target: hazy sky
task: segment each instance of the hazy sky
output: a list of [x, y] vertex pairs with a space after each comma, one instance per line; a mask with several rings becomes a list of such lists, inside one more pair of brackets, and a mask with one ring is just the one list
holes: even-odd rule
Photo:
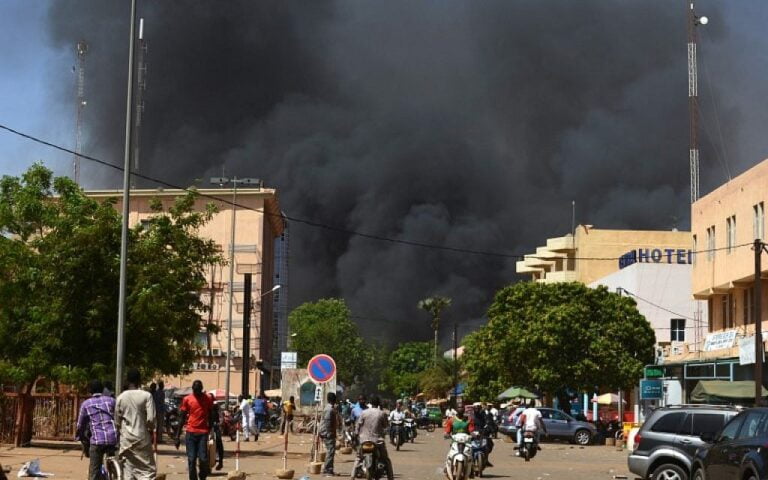
[[[146, 173], [183, 184], [227, 170], [261, 177], [280, 190], [282, 206], [289, 214], [361, 231], [410, 240], [494, 251], [529, 253], [546, 238], [564, 234], [570, 227], [570, 200], [577, 200], [579, 221], [605, 228], [688, 228], [688, 132], [684, 1], [568, 0], [277, 1], [139, 2], [147, 21], [149, 74], [142, 163]], [[93, 0], [5, 0], [0, 3], [0, 88], [0, 123], [69, 147], [74, 145], [75, 101], [75, 44], [81, 37], [91, 42], [86, 81], [85, 152], [119, 164], [122, 158], [128, 3]], [[357, 315], [382, 317], [408, 326], [416, 300], [434, 292], [456, 297], [452, 314], [460, 321], [481, 317], [497, 288], [514, 279], [514, 262], [416, 250], [294, 225], [290, 304], [335, 294], [348, 299]], [[703, 193], [767, 156], [768, 38], [764, 35], [768, 6], [763, 0], [699, 1], [697, 10], [711, 21], [700, 29], [701, 168]], [[71, 172], [71, 157], [0, 131], [0, 173], [17, 174], [40, 159], [62, 175]], [[85, 186], [116, 187], [117, 176], [84, 162]], [[417, 333], [428, 335], [426, 324]]]

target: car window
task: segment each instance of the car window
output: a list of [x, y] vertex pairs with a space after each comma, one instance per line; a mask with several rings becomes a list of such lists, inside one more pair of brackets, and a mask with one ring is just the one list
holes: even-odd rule
[[766, 415], [762, 412], [758, 411], [752, 411], [747, 413], [745, 420], [736, 438], [739, 439], [755, 437], [762, 433], [764, 429], [763, 425], [766, 419]]
[[553, 411], [544, 409], [541, 409], [539, 410], [541, 414], [543, 419], [551, 419], [552, 417]]
[[682, 435], [699, 436], [703, 433], [707, 432], [715, 434], [720, 431], [727, 418], [724, 414], [712, 413], [705, 413], [693, 412], [688, 414], [679, 433]]
[[552, 411], [551, 414], [551, 419], [555, 420], [559, 420], [563, 421], [567, 420], [564, 414], [560, 412], [556, 411]]
[[687, 414], [684, 412], [673, 412], [661, 416], [654, 424], [651, 428], [651, 431], [662, 433], [677, 433], [681, 424]]
[[718, 439], [719, 442], [733, 440], [738, 432], [739, 428], [744, 421], [745, 415], [742, 414], [735, 417], [724, 427], [719, 436]]

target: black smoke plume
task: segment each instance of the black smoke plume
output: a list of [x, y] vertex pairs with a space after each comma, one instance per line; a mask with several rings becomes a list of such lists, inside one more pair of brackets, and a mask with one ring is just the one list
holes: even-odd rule
[[[629, 2], [621, 0], [430, 1], [140, 0], [149, 47], [146, 104], [142, 137], [142, 173], [185, 184], [223, 173], [259, 177], [279, 190], [283, 209], [291, 215], [378, 235], [480, 250], [529, 253], [546, 238], [570, 231], [572, 199], [577, 202], [577, 221], [605, 228], [667, 229], [688, 227], [689, 217], [685, 2], [664, 0]], [[416, 309], [417, 301], [434, 292], [454, 298], [441, 333], [444, 343], [450, 338], [448, 325], [459, 321], [462, 335], [483, 316], [495, 290], [516, 279], [514, 261], [409, 247], [291, 224], [291, 304], [334, 295], [347, 298], [366, 335], [388, 341], [430, 338], [427, 314]], [[129, 1], [73, 0], [51, 3], [50, 32], [55, 47], [70, 48], [80, 39], [89, 41], [87, 151], [118, 164], [122, 158]], [[711, 147], [703, 146], [704, 190], [724, 180]], [[724, 137], [730, 140], [738, 126], [736, 107], [722, 106]], [[95, 186], [117, 186], [117, 179], [88, 165], [83, 168]], [[727, 34], [727, 27], [713, 20], [706, 35], [713, 44]], [[716, 19], [720, 7], [710, 1], [707, 13]]]

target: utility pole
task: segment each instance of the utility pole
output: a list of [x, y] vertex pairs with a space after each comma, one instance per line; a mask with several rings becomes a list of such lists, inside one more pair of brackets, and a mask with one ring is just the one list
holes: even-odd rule
[[762, 292], [761, 277], [761, 255], [766, 247], [761, 239], [755, 239], [753, 248], [755, 253], [754, 261], [755, 265], [755, 274], [753, 298], [754, 305], [755, 337], [755, 367], [754, 371], [755, 379], [755, 406], [762, 406], [762, 399], [763, 358], [762, 317], [761, 310], [762, 306], [761, 297]]
[[457, 350], [457, 324], [458, 323], [454, 322], [453, 335], [453, 363], [454, 389], [453, 408], [456, 409], [458, 408], [458, 370], [457, 357], [458, 359]]
[[687, 25], [688, 41], [687, 46], [688, 60], [688, 87], [689, 109], [689, 153], [690, 175], [690, 198], [692, 204], [699, 199], [700, 192], [699, 169], [698, 126], [698, 89], [697, 66], [697, 37], [696, 30], [697, 26], [708, 24], [708, 18], [704, 16], [696, 16], [694, 0], [686, 0], [688, 8], [687, 15]]
[[244, 273], [244, 294], [243, 329], [243, 335], [242, 386], [242, 394], [246, 396], [249, 392], [250, 382], [250, 349], [251, 305], [252, 273]]
[[126, 104], [125, 142], [124, 149], [123, 179], [122, 222], [120, 258], [119, 293], [117, 339], [116, 372], [115, 391], [119, 394], [122, 389], [122, 383], [125, 351], [125, 341], [124, 336], [126, 312], [127, 267], [128, 243], [131, 163], [133, 96], [135, 36], [136, 26], [136, 0], [131, 0], [131, 7], [130, 32], [129, 39], [129, 60]]
[[82, 128], [84, 111], [87, 103], [85, 97], [85, 61], [88, 50], [88, 43], [82, 40], [77, 43], [76, 49], [77, 53], [77, 65], [76, 69], [77, 81], [77, 100], [76, 134], [75, 149], [76, 154], [73, 158], [73, 180], [80, 186], [80, 160], [79, 156], [82, 152]]

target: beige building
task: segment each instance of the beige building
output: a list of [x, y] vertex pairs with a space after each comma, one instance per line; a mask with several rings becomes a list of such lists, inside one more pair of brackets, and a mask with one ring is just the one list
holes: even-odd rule
[[[768, 159], [723, 185], [700, 199], [692, 205], [692, 227], [695, 249], [702, 252], [696, 256], [693, 268], [693, 295], [709, 303], [708, 327], [710, 332], [738, 329], [743, 334], [754, 331], [752, 312], [752, 295], [755, 277], [754, 252], [751, 245], [756, 238], [765, 239], [765, 206], [768, 202]], [[762, 277], [768, 275], [768, 259], [763, 255]], [[768, 288], [763, 288], [762, 295], [763, 305], [768, 305]], [[768, 309], [763, 309], [762, 319], [764, 331], [768, 317]]]
[[[273, 302], [271, 296], [280, 292], [268, 293], [273, 288], [275, 239], [285, 230], [275, 189], [261, 188], [238, 188], [234, 251], [235, 261], [235, 276], [233, 284], [229, 284], [229, 266], [218, 266], [207, 273], [209, 288], [201, 294], [204, 302], [212, 307], [202, 322], [198, 340], [202, 356], [191, 367], [191, 373], [185, 376], [166, 379], [166, 386], [187, 387], [196, 379], [202, 380], [206, 390], [225, 389], [225, 384], [229, 304], [229, 291], [233, 289], [233, 322], [232, 367], [230, 391], [235, 394], [241, 393], [243, 359], [244, 273], [252, 274], [252, 303], [250, 345], [250, 394], [257, 393], [262, 385], [267, 390], [272, 382], [270, 377], [276, 366], [271, 365], [273, 357]], [[202, 210], [211, 202], [220, 210], [201, 231], [200, 235], [214, 240], [220, 247], [225, 257], [229, 261], [232, 207], [228, 202], [201, 197], [196, 200], [195, 209]], [[132, 226], [151, 216], [150, 201], [160, 199], [165, 210], [171, 206], [177, 197], [185, 193], [179, 190], [133, 190], [131, 194], [129, 221]], [[116, 208], [121, 209], [122, 191], [90, 191], [86, 194], [94, 199], [118, 198]], [[230, 189], [200, 189], [199, 193], [229, 200], [234, 192]], [[221, 329], [220, 333], [208, 336], [202, 328], [209, 320]]]
[[688, 264], [692, 261], [690, 232], [669, 231], [615, 230], [593, 228], [591, 225], [580, 225], [575, 230], [575, 235], [570, 234], [560, 237], [547, 239], [546, 244], [516, 263], [516, 272], [522, 274], [531, 274], [531, 280], [545, 283], [575, 281], [589, 284], [634, 263], [655, 263]]

